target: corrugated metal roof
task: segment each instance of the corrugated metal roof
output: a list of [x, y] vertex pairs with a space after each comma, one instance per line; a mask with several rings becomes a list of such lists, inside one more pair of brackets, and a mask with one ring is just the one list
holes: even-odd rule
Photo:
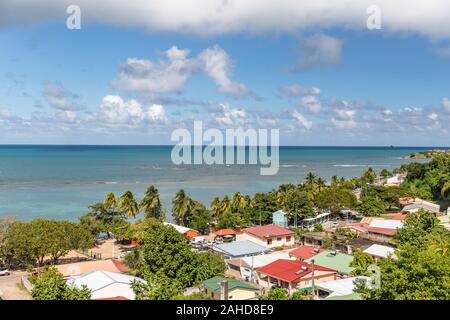
[[251, 255], [255, 255], [270, 251], [269, 249], [263, 246], [257, 244], [249, 240], [244, 240], [240, 241], [236, 241], [228, 243], [224, 243], [219, 245], [214, 245], [213, 250], [231, 257], [239, 257]]
[[372, 220], [374, 221], [370, 222], [369, 227], [374, 228], [391, 229], [395, 229], [402, 228], [404, 223], [403, 221], [388, 219], [384, 220]]
[[[67, 282], [80, 288], [85, 285], [93, 292], [100, 289], [108, 286], [115, 283], [131, 284], [131, 282], [136, 281], [145, 282], [143, 279], [136, 277], [120, 273], [104, 271], [100, 270], [89, 272], [80, 276], [74, 277], [69, 278]], [[122, 295], [119, 292], [117, 295], [118, 296]]]
[[334, 296], [338, 295], [342, 296], [343, 295], [347, 295], [352, 294], [355, 287], [354, 282], [357, 279], [363, 279], [367, 281], [371, 278], [360, 276], [362, 277], [354, 277], [330, 281], [322, 282], [317, 283], [316, 286], [317, 289], [321, 289], [328, 292]]
[[386, 246], [377, 244], [373, 244], [362, 252], [379, 257], [386, 258], [393, 254], [395, 250], [393, 247]]

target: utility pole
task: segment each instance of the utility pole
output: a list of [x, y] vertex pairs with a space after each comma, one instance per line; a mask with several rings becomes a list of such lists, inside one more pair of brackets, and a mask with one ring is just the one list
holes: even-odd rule
[[314, 259], [311, 260], [312, 268], [312, 286], [311, 284], [312, 291], [312, 295], [314, 301], [315, 293], [315, 269], [314, 265], [315, 261]]

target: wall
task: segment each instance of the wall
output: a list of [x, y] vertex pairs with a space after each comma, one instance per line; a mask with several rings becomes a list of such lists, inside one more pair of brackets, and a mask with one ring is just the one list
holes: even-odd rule
[[280, 241], [277, 240], [277, 237], [271, 238], [272, 240], [272, 244], [267, 244], [267, 239], [264, 240], [244, 232], [244, 233], [237, 235], [237, 241], [245, 240], [249, 240], [253, 242], [266, 247], [267, 248], [276, 248], [282, 246], [293, 246], [295, 243], [295, 237], [292, 235], [289, 242], [286, 241], [286, 236], [282, 236]]

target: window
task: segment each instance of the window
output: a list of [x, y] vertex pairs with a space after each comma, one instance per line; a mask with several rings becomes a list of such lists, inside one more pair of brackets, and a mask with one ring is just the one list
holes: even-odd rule
[[277, 241], [281, 241], [282, 239], [283, 238], [279, 237], [278, 236]]
[[272, 244], [272, 239], [267, 239], [267, 244], [270, 245]]
[[286, 242], [290, 242], [291, 240], [291, 236], [287, 236], [286, 238]]
[[304, 283], [305, 287], [306, 286], [310, 285], [310, 281], [309, 280], [305, 280]]

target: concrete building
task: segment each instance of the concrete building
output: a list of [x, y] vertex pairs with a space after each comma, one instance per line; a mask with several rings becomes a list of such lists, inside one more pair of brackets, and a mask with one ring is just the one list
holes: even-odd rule
[[250, 227], [242, 230], [241, 234], [237, 235], [237, 240], [249, 240], [267, 248], [288, 247], [295, 245], [295, 232], [292, 231], [274, 224], [269, 224], [269, 225]]

